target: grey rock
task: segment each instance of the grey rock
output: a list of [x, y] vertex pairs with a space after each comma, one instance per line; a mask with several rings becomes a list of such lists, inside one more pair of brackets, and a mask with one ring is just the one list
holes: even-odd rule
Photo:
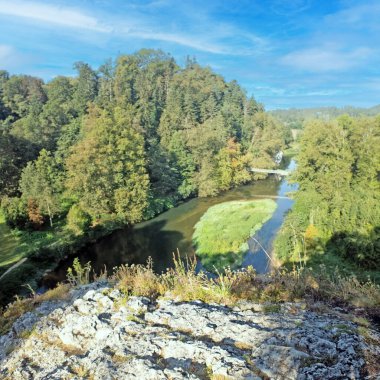
[[[19, 379], [54, 379], [91, 377], [95, 379], [204, 379], [219, 375], [234, 379], [351, 379], [359, 379], [365, 364], [363, 351], [380, 354], [380, 336], [371, 330], [371, 345], [367, 344], [357, 333], [356, 326], [352, 323], [340, 320], [336, 315], [314, 313], [306, 310], [303, 304], [282, 304], [280, 313], [265, 313], [266, 308], [251, 302], [240, 302], [232, 309], [216, 304], [206, 304], [199, 301], [189, 302], [177, 302], [162, 298], [155, 302], [143, 297], [129, 297], [125, 303], [125, 296], [102, 281], [72, 290], [69, 300], [43, 303], [33, 312], [27, 313], [17, 320], [8, 334], [0, 337], [0, 378]], [[34, 333], [27, 337], [20, 338], [21, 333], [33, 329]]]

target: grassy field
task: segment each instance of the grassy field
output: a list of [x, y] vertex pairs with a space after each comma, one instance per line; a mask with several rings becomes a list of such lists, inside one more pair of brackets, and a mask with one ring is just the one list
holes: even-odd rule
[[294, 142], [288, 147], [288, 148], [284, 150], [284, 157], [292, 157], [296, 156], [299, 152], [299, 144]]
[[13, 264], [20, 260], [22, 258], [28, 256], [28, 254], [34, 251], [60, 241], [61, 239], [66, 237], [67, 233], [63, 228], [62, 222], [57, 222], [53, 229], [49, 229], [41, 231], [23, 231], [15, 229], [13, 230], [8, 227], [5, 222], [3, 214], [0, 209], [0, 270]]
[[196, 225], [193, 237], [193, 243], [197, 254], [200, 258], [205, 268], [211, 271], [215, 269], [220, 270], [227, 266], [236, 267], [240, 265], [244, 254], [248, 248], [247, 241], [249, 237], [254, 235], [272, 215], [276, 208], [276, 204], [273, 200], [263, 199], [265, 200], [243, 201], [234, 201], [222, 203], [209, 208]]
[[23, 253], [18, 248], [20, 243], [20, 239], [15, 235], [7, 225], [3, 214], [0, 209], [0, 269], [5, 266], [11, 265], [19, 260], [23, 257]]

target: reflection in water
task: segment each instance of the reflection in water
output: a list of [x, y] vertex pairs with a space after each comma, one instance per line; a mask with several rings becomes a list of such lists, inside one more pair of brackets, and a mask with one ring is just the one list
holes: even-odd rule
[[[293, 189], [285, 180], [280, 181], [272, 175], [270, 178], [231, 190], [213, 198], [196, 198], [186, 202], [148, 221], [126, 228], [118, 230], [94, 243], [87, 246], [78, 252], [77, 256], [83, 264], [89, 261], [97, 274], [106, 266], [110, 273], [115, 266], [125, 263], [145, 264], [149, 256], [153, 259], [155, 271], [160, 272], [173, 265], [172, 254], [178, 249], [182, 256], [193, 254], [192, 241], [194, 226], [211, 205], [233, 200], [262, 198], [262, 196], [286, 196], [287, 192]], [[268, 250], [275, 235], [281, 225], [286, 212], [292, 205], [292, 199], [277, 199], [277, 208], [273, 216], [254, 237]], [[253, 265], [260, 274], [267, 270], [268, 260], [264, 252], [255, 246], [254, 241], [250, 238], [249, 243], [250, 249], [245, 258], [243, 266]], [[46, 276], [43, 281], [43, 286], [52, 287], [57, 281], [62, 281], [66, 278], [67, 268], [72, 265], [73, 256], [60, 263], [57, 269]], [[294, 164], [293, 160], [289, 166], [290, 170]]]

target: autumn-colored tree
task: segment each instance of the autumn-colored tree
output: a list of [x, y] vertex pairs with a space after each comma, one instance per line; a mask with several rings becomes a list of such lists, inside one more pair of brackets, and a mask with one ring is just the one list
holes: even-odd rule
[[27, 206], [28, 210], [28, 215], [29, 219], [33, 225], [34, 229], [40, 229], [44, 222], [43, 216], [41, 214], [37, 203], [34, 199], [30, 198], [29, 197]]

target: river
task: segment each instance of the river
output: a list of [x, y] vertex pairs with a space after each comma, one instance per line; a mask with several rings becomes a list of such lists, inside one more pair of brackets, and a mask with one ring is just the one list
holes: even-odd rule
[[[192, 243], [192, 237], [195, 225], [210, 206], [223, 202], [244, 199], [249, 200], [254, 199], [273, 198], [277, 204], [277, 208], [270, 220], [266, 222], [253, 238], [249, 239], [249, 249], [243, 261], [243, 266], [252, 265], [258, 273], [266, 273], [269, 268], [269, 260], [265, 252], [270, 252], [272, 242], [282, 223], [286, 212], [292, 207], [293, 201], [285, 196], [290, 191], [295, 190], [294, 185], [289, 185], [285, 177], [281, 180], [272, 175], [265, 179], [230, 190], [212, 198], [195, 198], [167, 211], [152, 219], [127, 228], [117, 230], [93, 244], [89, 244], [75, 255], [83, 263], [90, 261], [93, 269], [98, 274], [105, 266], [110, 274], [115, 266], [127, 263], [146, 264], [148, 257], [152, 257], [155, 271], [160, 272], [173, 265], [173, 252], [179, 251], [182, 256], [194, 254]], [[42, 282], [42, 287], [50, 287], [65, 279], [68, 267], [72, 265], [73, 257], [69, 257], [61, 262], [56, 269], [45, 276]], [[294, 169], [295, 163], [293, 159], [286, 167], [290, 170]]]

